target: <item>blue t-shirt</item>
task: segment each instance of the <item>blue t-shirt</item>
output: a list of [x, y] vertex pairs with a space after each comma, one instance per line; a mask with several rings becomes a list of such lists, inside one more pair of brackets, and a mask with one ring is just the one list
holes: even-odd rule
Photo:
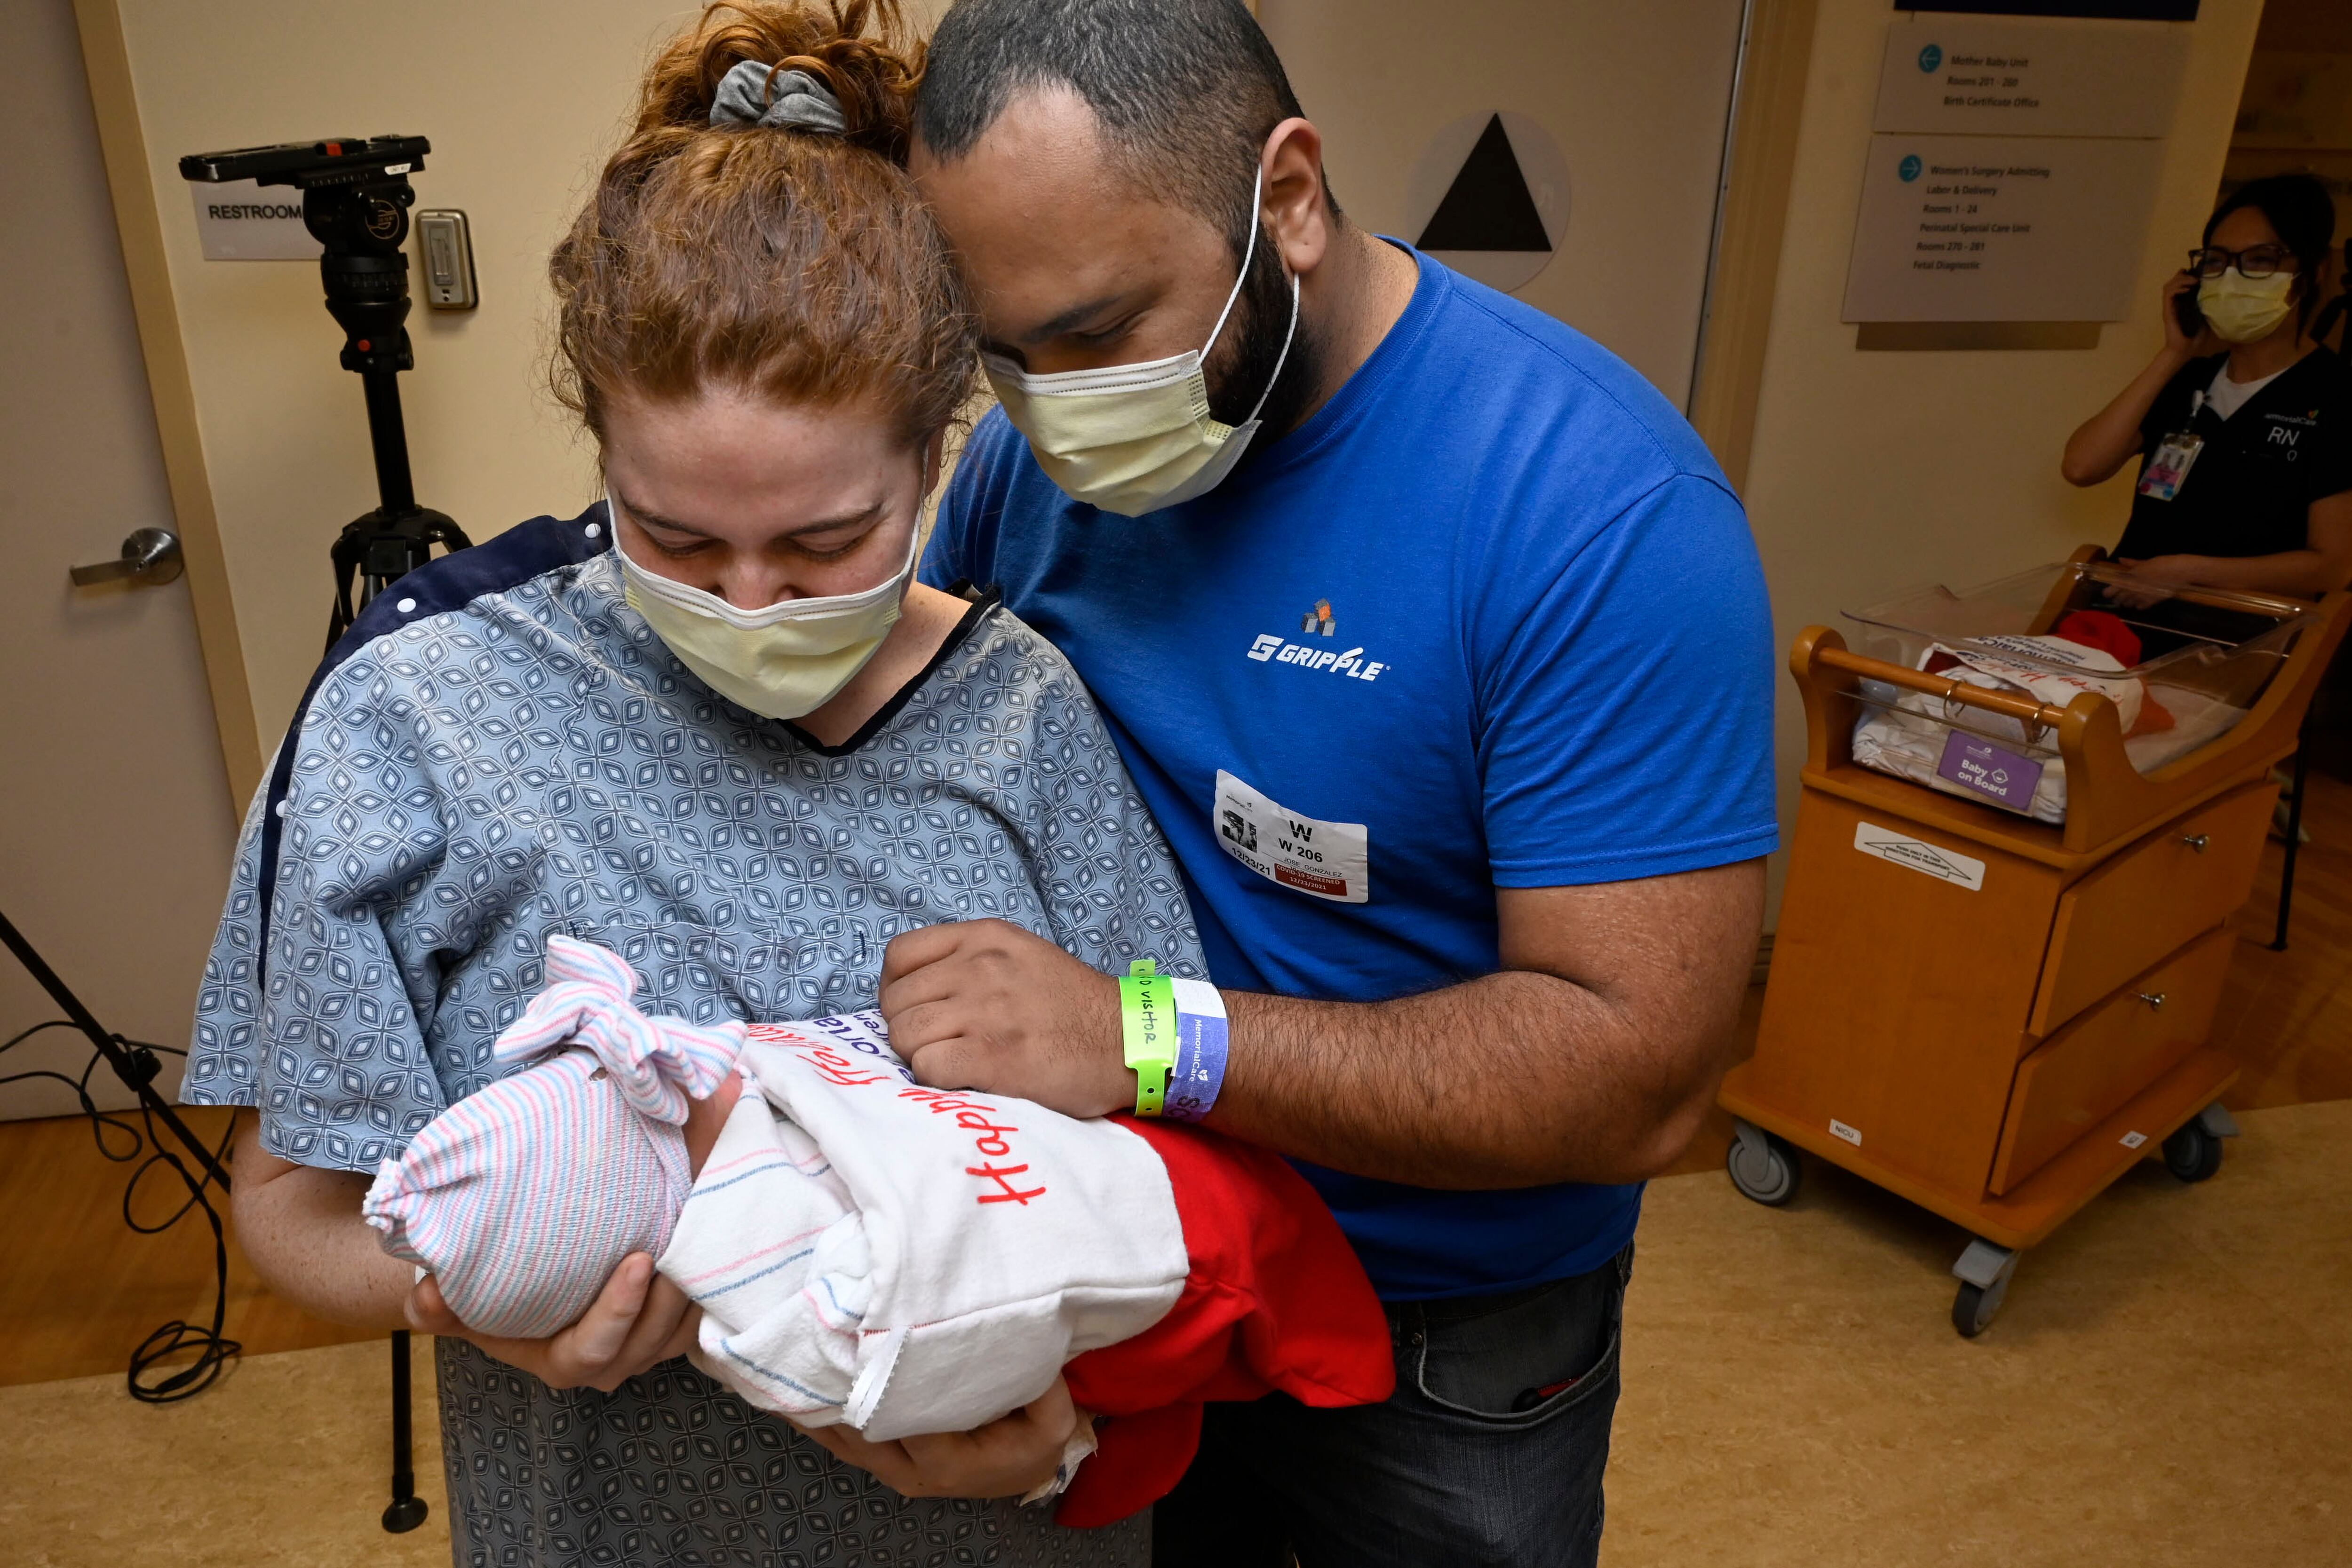
[[[1183, 870], [1213, 977], [1222, 987], [1322, 999], [1373, 1000], [1443, 988], [1498, 969], [1496, 890], [1642, 879], [1760, 857], [1774, 849], [1771, 622], [1757, 554], [1738, 500], [1686, 422], [1627, 365], [1559, 321], [1417, 256], [1419, 280], [1408, 310], [1329, 403], [1202, 498], [1132, 520], [1070, 501], [1044, 474], [999, 410], [981, 421], [945, 500], [923, 576], [1002, 585], [1009, 607], [1061, 648], [1088, 685]], [[1632, 1238], [1641, 1187], [1574, 1185], [1473, 1193], [1423, 1189], [1303, 1166], [1351, 1239], [1381, 1295], [1396, 1301], [1506, 1291], [1596, 1269]], [[1481, 1042], [1464, 1039], [1429, 1048], [1477, 1054]]]

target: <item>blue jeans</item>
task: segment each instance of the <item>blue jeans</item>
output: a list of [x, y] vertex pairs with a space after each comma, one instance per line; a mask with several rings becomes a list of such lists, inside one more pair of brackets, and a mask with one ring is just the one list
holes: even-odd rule
[[1613, 1261], [1589, 1274], [1499, 1296], [1390, 1304], [1388, 1313], [1397, 1367], [1397, 1393], [1383, 1405], [1318, 1411], [1286, 1396], [1209, 1406], [1199, 1455], [1181, 1483], [1154, 1511], [1154, 1562], [1158, 1568], [1280, 1568], [1294, 1552], [1301, 1568], [1446, 1564], [1450, 1568], [1589, 1568], [1596, 1563], [1603, 1520], [1602, 1479], [1619, 1385], [1622, 1301], [1633, 1258], [1631, 1244]]

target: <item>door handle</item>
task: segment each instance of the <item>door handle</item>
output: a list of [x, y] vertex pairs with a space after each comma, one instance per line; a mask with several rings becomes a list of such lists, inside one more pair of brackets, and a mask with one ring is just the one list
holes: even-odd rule
[[184, 565], [180, 539], [169, 529], [150, 527], [136, 529], [123, 540], [120, 557], [114, 560], [72, 567], [69, 575], [74, 585], [84, 586], [125, 580], [147, 585], [161, 585], [180, 577]]
[[2202, 833], [2184, 836], [2181, 841], [2195, 852], [2200, 853], [2204, 852], [2210, 844], [2210, 835]]
[[2137, 993], [2137, 998], [2147, 1003], [2154, 1009], [2161, 1009], [2168, 998], [2167, 993]]

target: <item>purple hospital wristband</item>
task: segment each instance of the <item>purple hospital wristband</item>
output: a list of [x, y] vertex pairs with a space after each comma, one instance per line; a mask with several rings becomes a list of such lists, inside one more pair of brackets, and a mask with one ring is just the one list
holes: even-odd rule
[[1225, 1073], [1228, 1051], [1228, 1023], [1221, 992], [1209, 982], [1181, 978], [1172, 980], [1179, 1024], [1175, 1060], [1167, 1084], [1163, 1114], [1172, 1120], [1197, 1122], [1206, 1117], [1218, 1097]]

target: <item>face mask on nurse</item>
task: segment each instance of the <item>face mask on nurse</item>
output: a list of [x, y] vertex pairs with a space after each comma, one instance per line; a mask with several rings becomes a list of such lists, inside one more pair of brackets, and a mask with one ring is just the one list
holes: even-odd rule
[[605, 417], [607, 495], [627, 601], [677, 658], [716, 692], [749, 710], [778, 720], [803, 718], [836, 696], [880, 650], [898, 618], [929, 532], [922, 503], [938, 468], [937, 442], [919, 450], [913, 463], [887, 429], [852, 412], [762, 408], [745, 399], [706, 396], [688, 405], [618, 404]]
[[1159, 360], [1038, 375], [1000, 354], [983, 355], [984, 371], [1011, 423], [1026, 439], [1042, 469], [1071, 498], [1125, 517], [1139, 516], [1199, 497], [1229, 476], [1260, 429], [1260, 416], [1286, 361], [1297, 327], [1299, 279], [1289, 275], [1289, 315], [1280, 352], [1248, 418], [1234, 426], [1213, 418], [1203, 364], [1222, 335], [1248, 279], [1259, 236], [1264, 172], [1261, 164], [1250, 207], [1251, 224], [1238, 277], [1203, 347]]
[[2291, 272], [2275, 272], [2261, 278], [2249, 278], [2233, 265], [2219, 276], [2202, 279], [2198, 291], [2198, 305], [2215, 334], [2226, 341], [2236, 344], [2254, 343], [2269, 336], [2284, 321], [2293, 308], [2292, 295], [2298, 276]]

